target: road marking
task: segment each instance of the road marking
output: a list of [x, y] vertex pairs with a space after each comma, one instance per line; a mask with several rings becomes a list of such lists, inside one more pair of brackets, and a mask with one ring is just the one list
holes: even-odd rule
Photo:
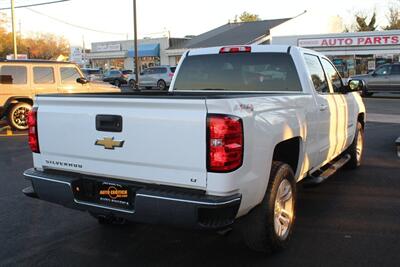
[[400, 124], [400, 115], [384, 114], [371, 113], [367, 113], [367, 122], [378, 122], [389, 123], [393, 123]]
[[4, 134], [0, 134], [0, 137], [7, 137], [22, 136], [26, 136], [29, 134], [16, 134], [10, 135]]

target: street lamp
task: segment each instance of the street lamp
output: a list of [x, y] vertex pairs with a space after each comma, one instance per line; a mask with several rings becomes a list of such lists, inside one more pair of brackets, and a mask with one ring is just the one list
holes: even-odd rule
[[12, 28], [13, 46], [14, 60], [17, 60], [17, 43], [15, 27], [15, 23], [14, 6], [14, 0], [11, 0], [11, 10], [12, 24]]
[[136, 0], [133, 0], [133, 10], [134, 34], [134, 55], [135, 73], [135, 81], [136, 79], [135, 89], [138, 90], [139, 88], [139, 72], [138, 74], [139, 68], [138, 50], [137, 37], [137, 25]]

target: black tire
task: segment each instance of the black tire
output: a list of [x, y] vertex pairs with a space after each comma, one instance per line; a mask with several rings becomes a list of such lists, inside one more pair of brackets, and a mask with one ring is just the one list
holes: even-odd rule
[[136, 87], [136, 81], [132, 79], [130, 80], [129, 81], [129, 87], [133, 89], [137, 88]]
[[120, 87], [121, 84], [119, 80], [115, 80], [114, 83], [115, 86]]
[[[286, 163], [275, 161], [272, 165], [268, 187], [266, 193], [262, 202], [247, 215], [243, 219], [242, 229], [244, 240], [247, 246], [254, 251], [266, 253], [276, 252], [287, 247], [292, 234], [295, 221], [296, 207], [296, 184], [293, 172], [290, 166]], [[291, 198], [287, 200], [291, 205], [292, 213], [288, 217], [289, 221], [287, 229], [282, 236], [278, 235], [277, 232], [276, 215], [281, 212], [281, 206], [277, 207], [276, 204], [276, 199], [278, 195], [278, 190], [283, 184], [291, 189]], [[280, 219], [277, 220], [281, 223]]]
[[354, 139], [352, 143], [347, 149], [344, 154], [349, 154], [351, 158], [350, 159], [346, 166], [349, 169], [354, 169], [358, 168], [361, 164], [364, 144], [364, 130], [361, 123], [357, 121], [357, 126], [355, 135]]
[[167, 88], [166, 82], [163, 80], [159, 80], [157, 83], [157, 88], [160, 90], [166, 90]]
[[27, 130], [28, 128], [28, 124], [27, 119], [28, 113], [32, 108], [33, 107], [29, 104], [24, 102], [21, 102], [14, 105], [10, 108], [8, 112], [7, 117], [9, 124], [13, 129], [18, 130]]
[[374, 94], [372, 93], [367, 91], [367, 89], [365, 89], [361, 92], [361, 96], [364, 97], [370, 97]]

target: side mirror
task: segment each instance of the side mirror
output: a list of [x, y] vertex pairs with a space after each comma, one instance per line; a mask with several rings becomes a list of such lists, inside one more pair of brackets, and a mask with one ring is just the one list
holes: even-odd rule
[[364, 87], [365, 87], [364, 82], [363, 80], [359, 80], [355, 79], [353, 80], [349, 80], [348, 85], [346, 87], [345, 93], [349, 93], [359, 91], [363, 91]]
[[142, 72], [140, 72], [141, 77], [143, 75], [145, 74]]
[[86, 78], [80, 77], [81, 78], [77, 78], [76, 82], [82, 84], [87, 84], [89, 82]]
[[373, 77], [377, 76], [377, 75], [375, 71], [372, 71], [371, 73], [371, 77], [372, 75]]

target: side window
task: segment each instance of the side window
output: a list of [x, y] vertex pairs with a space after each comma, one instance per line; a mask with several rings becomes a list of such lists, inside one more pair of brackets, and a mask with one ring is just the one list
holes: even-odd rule
[[325, 70], [327, 78], [329, 79], [333, 88], [333, 92], [340, 92], [343, 87], [343, 85], [341, 77], [334, 67], [333, 66], [328, 60], [324, 59], [322, 59], [322, 64]]
[[54, 75], [54, 69], [51, 67], [34, 67], [33, 70], [34, 83], [37, 84], [52, 84], [55, 82]]
[[392, 65], [391, 71], [391, 75], [400, 75], [400, 65]]
[[167, 68], [159, 68], [159, 72], [157, 72], [163, 74], [167, 73]]
[[149, 73], [149, 69], [145, 69], [143, 72], [143, 75], [148, 75]]
[[80, 73], [78, 71], [75, 67], [61, 67], [60, 69], [61, 83], [66, 84], [76, 83], [76, 80], [81, 77]]
[[314, 85], [315, 90], [319, 93], [328, 93], [329, 91], [328, 83], [327, 83], [323, 69], [318, 57], [313, 55], [306, 54], [305, 56], [304, 54], [305, 61], [310, 73], [312, 81]]
[[3, 84], [27, 84], [27, 68], [24, 66], [8, 66], [6, 65], [1, 67], [0, 72], [0, 83]]
[[380, 75], [388, 75], [389, 73], [389, 65], [385, 65], [383, 66], [382, 66], [377, 69], [376, 68], [375, 74]]

